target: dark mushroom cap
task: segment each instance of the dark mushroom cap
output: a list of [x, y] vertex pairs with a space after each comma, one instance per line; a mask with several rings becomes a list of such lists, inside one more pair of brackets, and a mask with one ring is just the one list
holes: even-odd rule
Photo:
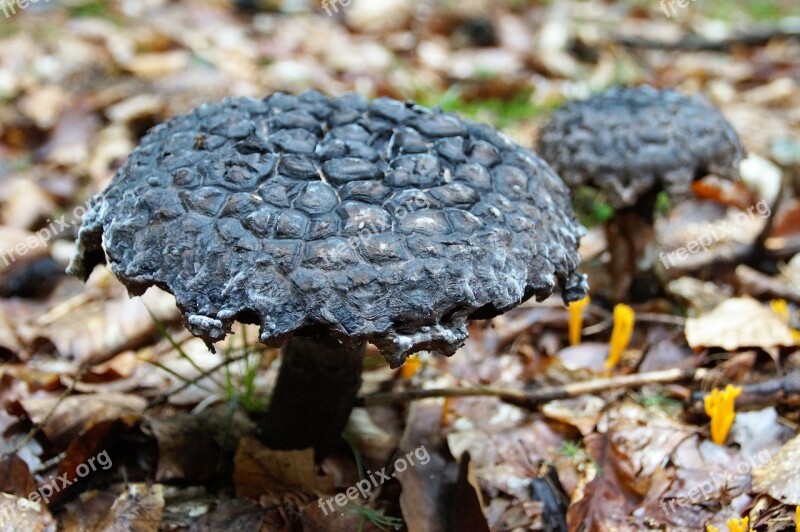
[[635, 88], [615, 88], [582, 101], [572, 102], [557, 110], [540, 133], [537, 151], [570, 186], [590, 185], [604, 192], [614, 208], [622, 208], [634, 205], [640, 197], [655, 187], [662, 187], [676, 199], [689, 197], [693, 180], [712, 173], [724, 178], [736, 178], [743, 150], [737, 134], [717, 109], [700, 98], [686, 96], [670, 90], [657, 90], [647, 85]]
[[587, 290], [584, 276], [576, 273], [581, 226], [575, 220], [566, 186], [542, 160], [487, 125], [465, 122], [449, 114], [386, 98], [368, 102], [354, 93], [331, 99], [313, 91], [297, 97], [279, 93], [262, 100], [240, 98], [203, 106], [150, 130], [85, 216], [70, 273], [85, 276], [107, 256], [113, 271], [134, 295], [154, 284], [174, 294], [190, 331], [210, 343], [224, 338], [234, 320], [261, 324], [261, 342], [277, 346], [294, 333], [330, 334], [348, 344], [365, 341], [376, 344], [393, 367], [401, 365], [407, 355], [423, 348], [451, 355], [467, 338], [466, 320], [493, 317], [534, 296], [544, 300], [559, 283], [566, 302], [582, 298]]

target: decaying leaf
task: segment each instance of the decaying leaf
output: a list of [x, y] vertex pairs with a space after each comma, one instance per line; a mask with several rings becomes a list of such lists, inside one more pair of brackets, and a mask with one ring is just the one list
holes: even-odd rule
[[729, 351], [750, 347], [769, 348], [794, 345], [795, 341], [787, 324], [769, 308], [750, 298], [732, 298], [722, 302], [712, 311], [697, 318], [687, 319], [685, 330], [687, 341], [692, 348], [711, 347], [719, 347]]
[[69, 443], [87, 429], [102, 422], [118, 420], [122, 419], [131, 422], [138, 420], [145, 409], [146, 401], [139, 396], [113, 393], [77, 395], [64, 398], [49, 396], [34, 396], [23, 399], [20, 403], [30, 419], [35, 423], [43, 423], [42, 429], [45, 435], [55, 444], [66, 447]]
[[150, 486], [144, 484], [130, 484], [124, 493], [117, 498], [106, 515], [97, 526], [98, 530], [112, 531], [153, 532], [160, 530], [161, 519], [164, 508], [164, 487], [158, 483]]
[[584, 523], [588, 530], [634, 529], [642, 523], [633, 511], [662, 493], [669, 484], [664, 468], [672, 452], [684, 441], [691, 436], [693, 431], [688, 427], [665, 416], [661, 416], [632, 403], [624, 403], [609, 410], [603, 417], [598, 426], [599, 432], [587, 436], [584, 440], [588, 453], [598, 466], [596, 476], [586, 485], [577, 489], [567, 515], [570, 530]]
[[62, 356], [93, 364], [104, 362], [120, 352], [147, 344], [160, 337], [150, 311], [162, 322], [176, 321], [178, 314], [173, 297], [165, 292], [151, 288], [140, 298], [130, 298], [119, 282], [108, 279], [106, 270], [99, 270], [94, 274], [98, 276], [96, 291], [91, 298], [82, 294], [49, 310], [34, 323], [46, 339], [53, 343]]
[[146, 416], [143, 422], [143, 431], [156, 439], [159, 449], [156, 481], [160, 482], [174, 480], [205, 482], [218, 474], [223, 465], [222, 459], [224, 452], [233, 450], [238, 440], [244, 435], [252, 435], [256, 432], [253, 423], [240, 411], [231, 412], [227, 403], [196, 414], [175, 414], [165, 417]]
[[0, 460], [0, 493], [3, 493], [20, 497], [26, 497], [36, 489], [34, 480], [25, 461], [20, 458], [16, 455], [12, 455], [8, 457]]
[[576, 427], [584, 437], [593, 432], [601, 415], [603, 409], [606, 405], [606, 401], [597, 396], [589, 395], [585, 395], [572, 399], [550, 401], [542, 407], [542, 413], [548, 417]]
[[257, 498], [266, 492], [297, 490], [308, 493], [327, 494], [334, 493], [334, 481], [328, 474], [320, 474], [314, 460], [314, 449], [308, 449], [288, 451], [275, 450], [267, 448], [251, 437], [241, 438], [234, 460], [234, 480], [237, 496]]
[[56, 529], [56, 524], [46, 506], [40, 503], [34, 503], [24, 498], [11, 495], [4, 493], [0, 493], [0, 529], [6, 531], [45, 532], [54, 532]]
[[766, 493], [785, 504], [800, 505], [800, 436], [796, 436], [785, 444], [767, 463], [755, 468], [753, 472], [753, 489], [758, 492]]
[[429, 458], [427, 463], [418, 460], [414, 466], [397, 472], [396, 476], [402, 487], [400, 502], [403, 518], [408, 529], [424, 532], [434, 532], [454, 530], [489, 530], [482, 512], [479, 495], [475, 492], [476, 486], [469, 482], [469, 465], [460, 465], [451, 460], [447, 451], [441, 452], [441, 403], [435, 399], [414, 402], [410, 407], [406, 430], [398, 447], [398, 456], [415, 455], [418, 449], [424, 449]]

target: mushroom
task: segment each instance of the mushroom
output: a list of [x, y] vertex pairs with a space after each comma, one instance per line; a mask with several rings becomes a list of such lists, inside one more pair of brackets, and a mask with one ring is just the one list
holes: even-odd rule
[[614, 299], [618, 301], [637, 294], [642, 288], [659, 286], [645, 277], [635, 287], [631, 269], [640, 274], [651, 271], [655, 261], [646, 246], [653, 241], [653, 219], [657, 195], [664, 190], [676, 201], [690, 197], [693, 182], [712, 173], [726, 179], [738, 179], [738, 168], [744, 152], [736, 132], [717, 109], [699, 97], [689, 97], [670, 90], [658, 90], [648, 86], [633, 88], [614, 88], [585, 100], [568, 104], [556, 111], [540, 132], [537, 151], [572, 188], [589, 185], [604, 194], [615, 212], [606, 229], [612, 254], [611, 274], [614, 281]]
[[133, 296], [155, 285], [173, 294], [189, 331], [210, 345], [225, 338], [235, 321], [260, 325], [260, 342], [283, 347], [280, 373], [262, 426], [265, 443], [274, 448], [314, 448], [323, 453], [337, 445], [356, 398], [366, 342], [374, 344], [394, 369], [410, 354], [424, 349], [451, 356], [467, 337], [467, 320], [495, 317], [532, 297], [542, 301], [559, 285], [564, 302], [582, 299], [587, 291], [585, 276], [577, 273], [579, 239], [584, 230], [575, 218], [565, 184], [540, 158], [487, 125], [463, 121], [451, 114], [382, 97], [371, 102], [353, 93], [332, 99], [312, 90], [298, 96], [276, 93], [262, 100], [238, 98], [203, 106], [151, 129], [85, 215], [69, 273], [86, 278], [97, 264], [106, 262]]

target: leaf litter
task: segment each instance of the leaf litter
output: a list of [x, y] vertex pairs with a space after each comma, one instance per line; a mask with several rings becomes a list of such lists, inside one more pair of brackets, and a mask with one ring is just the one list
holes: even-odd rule
[[[9, 264], [0, 261], [0, 450], [0, 528], [32, 530], [220, 530], [379, 530], [399, 527], [411, 530], [701, 530], [747, 516], [755, 530], [793, 530], [798, 496], [798, 330], [800, 326], [799, 165], [800, 43], [790, 18], [800, 16], [793, 2], [695, 2], [666, 18], [656, 2], [468, 2], [461, 4], [355, 0], [332, 14], [313, 2], [145, 1], [36, 3], [3, 21], [0, 31], [0, 250], [22, 249]], [[706, 93], [734, 125], [751, 157], [743, 170], [746, 186], [707, 178], [695, 186], [696, 201], [666, 206], [656, 219], [655, 244], [676, 263], [660, 270], [661, 293], [635, 305], [634, 334], [612, 376], [639, 376], [680, 367], [683, 378], [587, 392], [576, 385], [609, 377], [605, 366], [612, 326], [607, 253], [616, 241], [603, 231], [610, 209], [601, 198], [575, 194], [579, 213], [591, 226], [582, 250], [592, 290], [579, 345], [569, 347], [567, 311], [557, 301], [524, 305], [488, 323], [472, 322], [470, 341], [451, 359], [424, 354], [414, 375], [406, 379], [369, 354], [361, 395], [431, 389], [504, 389], [524, 393], [550, 386], [565, 392], [530, 409], [492, 395], [440, 397], [357, 408], [347, 431], [353, 449], [317, 462], [308, 451], [273, 451], [260, 445], [254, 421], [264, 412], [277, 371], [277, 352], [255, 344], [256, 332], [244, 326], [213, 354], [183, 330], [172, 297], [155, 289], [133, 300], [105, 269], [95, 271], [87, 285], [63, 276], [85, 200], [104, 186], [148, 128], [206, 101], [314, 88], [333, 94], [349, 90], [422, 102], [496, 124], [517, 141], [530, 147], [553, 108], [611, 85], [640, 83]], [[431, 457], [326, 516], [319, 504], [423, 445]], [[726, 445], [711, 443], [703, 395], [728, 384], [743, 387]], [[46, 502], [26, 502], [53, 477], [76, 477], [87, 462], [106, 450], [113, 466], [93, 471]], [[766, 216], [747, 214], [762, 199], [775, 214]], [[713, 243], [703, 249], [689, 245], [711, 234]], [[773, 36], [749, 39], [761, 27]]]

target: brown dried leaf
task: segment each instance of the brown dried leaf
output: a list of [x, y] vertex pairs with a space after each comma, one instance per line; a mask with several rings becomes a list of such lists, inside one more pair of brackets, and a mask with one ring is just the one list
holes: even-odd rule
[[214, 408], [205, 410], [198, 414], [173, 414], [166, 418], [160, 419], [147, 415], [142, 424], [142, 430], [156, 439], [159, 451], [156, 481], [182, 480], [194, 482], [204, 482], [219, 474], [221, 452], [227, 448], [232, 449], [243, 435], [255, 435], [255, 427], [245, 414], [238, 410], [231, 415], [228, 404], [224, 404]]
[[451, 524], [452, 530], [468, 530], [478, 532], [489, 532], [489, 527], [486, 518], [482, 509], [484, 504], [479, 483], [474, 470], [471, 465], [470, 456], [467, 451], [459, 462], [458, 478], [453, 489], [453, 499], [459, 510], [453, 513]]
[[161, 521], [165, 503], [163, 486], [159, 484], [149, 486], [145, 484], [130, 484], [125, 492], [116, 499], [107, 514], [94, 530], [106, 532], [157, 532], [160, 528]]
[[116, 499], [122, 493], [122, 486], [115, 485], [106, 488], [102, 491], [92, 490], [84, 492], [79, 496], [65, 503], [65, 513], [59, 516], [60, 528], [65, 532], [81, 532], [89, 530], [95, 531], [99, 522], [105, 518]]
[[245, 437], [240, 440], [234, 460], [234, 484], [237, 496], [257, 498], [264, 493], [272, 491], [286, 491], [294, 489], [309, 493], [329, 494], [334, 492], [334, 481], [328, 474], [319, 474], [314, 459], [314, 450], [310, 448], [301, 450], [282, 451], [266, 448], [254, 438]]
[[20, 497], [25, 497], [36, 489], [35, 481], [31, 475], [28, 466], [26, 462], [16, 455], [12, 455], [0, 461], [0, 492]]
[[[429, 451], [430, 457], [428, 464], [416, 466], [398, 474], [397, 477], [402, 487], [400, 502], [403, 517], [408, 528], [422, 532], [436, 532], [449, 530], [447, 518], [443, 509], [449, 507], [447, 503], [451, 487], [457, 476], [457, 465], [439, 453], [433, 453]], [[409, 406], [406, 428], [398, 449], [401, 453], [408, 452], [422, 444], [431, 450], [441, 439], [441, 419], [442, 409], [441, 402], [436, 400], [413, 401]]]
[[567, 520], [571, 530], [583, 523], [587, 530], [636, 529], [632, 511], [646, 501], [658, 496], [668, 485], [663, 482], [663, 466], [677, 447], [694, 433], [691, 428], [664, 416], [660, 416], [633, 403], [625, 403], [612, 408], [601, 420], [598, 427], [600, 432], [587, 436], [584, 440], [588, 453], [596, 463], [600, 470], [599, 474], [582, 488], [583, 495], [569, 507]]
[[[34, 229], [39, 226], [47, 226], [52, 222], [53, 214], [56, 210], [56, 204], [54, 198], [29, 176], [8, 180], [3, 183], [3, 190], [0, 194], [2, 205], [0, 212], [0, 217], [4, 226], [22, 229]], [[0, 248], [4, 253], [7, 249]], [[44, 246], [40, 240], [39, 245]]]
[[225, 499], [215, 503], [212, 510], [198, 518], [191, 524], [191, 530], [198, 532], [214, 532], [220, 530], [257, 531], [266, 530], [263, 525], [264, 517], [264, 510], [255, 502], [244, 499]]
[[140, 418], [146, 406], [146, 401], [139, 396], [113, 393], [78, 395], [63, 398], [48, 396], [43, 397], [37, 396], [22, 399], [20, 403], [30, 419], [35, 423], [43, 423], [42, 430], [49, 440], [61, 447], [66, 447], [70, 442], [92, 426], [105, 422], [120, 420], [133, 421]]
[[173, 297], [165, 292], [152, 288], [141, 297], [130, 298], [120, 283], [110, 279], [106, 270], [96, 270], [90, 281], [89, 295], [84, 293], [51, 309], [34, 323], [36, 330], [32, 334], [31, 342], [42, 335], [54, 344], [61, 355], [75, 359], [79, 362], [102, 363], [121, 352], [147, 344], [160, 335], [148, 309], [163, 323], [177, 321], [179, 314]]
[[568, 526], [572, 530], [582, 529], [588, 531], [624, 529], [630, 514], [641, 501], [640, 495], [632, 488], [637, 473], [623, 449], [613, 443], [611, 434], [595, 433], [585, 438], [584, 442], [589, 453], [601, 469], [601, 473], [584, 487], [582, 497], [570, 506], [567, 513]]

